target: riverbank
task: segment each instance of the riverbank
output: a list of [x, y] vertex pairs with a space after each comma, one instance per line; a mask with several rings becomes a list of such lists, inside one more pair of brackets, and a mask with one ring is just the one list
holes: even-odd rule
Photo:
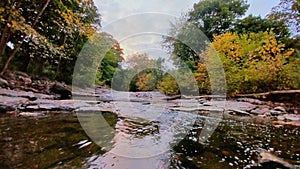
[[73, 88], [65, 84], [57, 82], [52, 82], [47, 79], [35, 79], [22, 72], [10, 72], [6, 78], [0, 78], [0, 113], [14, 114], [18, 116], [42, 116], [50, 112], [54, 112], [99, 111], [103, 111], [116, 112], [120, 111], [115, 102], [135, 102], [141, 104], [141, 106], [149, 104], [156, 104], [161, 107], [165, 108], [169, 111], [196, 112], [200, 114], [208, 114], [212, 112], [218, 112], [222, 114], [224, 118], [234, 119], [256, 123], [271, 123], [275, 125], [289, 125], [300, 126], [300, 108], [295, 104], [288, 102], [273, 102], [269, 100], [262, 100], [244, 97], [227, 99], [226, 100], [216, 96], [202, 96], [196, 97], [180, 96], [172, 97], [164, 95], [159, 92], [121, 92], [115, 91], [102, 87], [98, 87], [85, 89]]

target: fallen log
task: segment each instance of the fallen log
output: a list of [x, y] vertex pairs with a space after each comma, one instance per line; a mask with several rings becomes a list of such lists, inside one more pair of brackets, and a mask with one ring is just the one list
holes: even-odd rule
[[253, 98], [262, 100], [280, 102], [284, 102], [293, 103], [297, 105], [300, 105], [300, 90], [283, 90], [279, 91], [273, 91], [262, 93], [244, 94], [236, 95], [235, 98]]

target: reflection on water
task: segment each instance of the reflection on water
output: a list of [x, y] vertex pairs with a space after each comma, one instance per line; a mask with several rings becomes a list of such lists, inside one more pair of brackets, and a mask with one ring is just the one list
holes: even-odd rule
[[[295, 165], [300, 165], [300, 145], [299, 128], [288, 126], [282, 126], [260, 125], [242, 122], [227, 120], [222, 121], [207, 143], [203, 144], [199, 143], [199, 135], [202, 129], [205, 117], [197, 116], [197, 120], [193, 126], [189, 126], [190, 132], [181, 140], [182, 134], [187, 130], [180, 130], [179, 125], [169, 128], [173, 124], [172, 119], [175, 115], [170, 112], [162, 115], [155, 120], [144, 119], [118, 115], [108, 112], [103, 112], [103, 116], [107, 120], [109, 125], [115, 128], [115, 134], [113, 139], [106, 141], [112, 143], [112, 148], [110, 152], [105, 151], [105, 148], [100, 147], [96, 144], [86, 135], [78, 121], [76, 115], [71, 113], [51, 113], [44, 117], [34, 118], [16, 117], [12, 115], [0, 115], [0, 146], [1, 150], [0, 159], [0, 168], [120, 168], [129, 168], [131, 169], [140, 168], [181, 168], [246, 168], [257, 160], [257, 148], [263, 148], [271, 151], [276, 155]], [[139, 154], [138, 149], [145, 151], [160, 152], [154, 155], [142, 158], [137, 158]], [[116, 152], [120, 153], [121, 149], [123, 154], [129, 153], [132, 154], [137, 154], [136, 158], [131, 158], [124, 156], [119, 156]], [[178, 116], [181, 112], [172, 112], [178, 117], [182, 118], [182, 124], [186, 124], [185, 120], [192, 120], [184, 117], [189, 115], [185, 113], [184, 116]], [[162, 152], [167, 144], [171, 150]], [[195, 117], [191, 112], [190, 117]]]

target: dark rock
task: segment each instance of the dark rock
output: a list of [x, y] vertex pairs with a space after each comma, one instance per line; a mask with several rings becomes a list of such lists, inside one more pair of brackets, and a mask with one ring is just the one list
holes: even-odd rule
[[274, 108], [275, 111], [279, 111], [283, 113], [286, 113], [286, 109], [284, 107], [278, 106]]
[[9, 85], [8, 81], [2, 78], [0, 78], [0, 87], [7, 87]]
[[164, 100], [174, 100], [182, 98], [181, 97], [181, 95], [174, 95], [176, 96], [172, 96], [164, 98], [162, 99]]
[[65, 85], [61, 83], [56, 83], [50, 88], [50, 92], [57, 94], [61, 95], [60, 96], [60, 100], [62, 100], [71, 99], [72, 97], [72, 93], [70, 88]]

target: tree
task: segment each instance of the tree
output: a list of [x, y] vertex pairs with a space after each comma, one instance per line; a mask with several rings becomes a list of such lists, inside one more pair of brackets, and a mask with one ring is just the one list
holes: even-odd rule
[[245, 1], [241, 0], [203, 0], [198, 3], [194, 5], [194, 9], [185, 16], [180, 19], [175, 23], [173, 23], [168, 37], [165, 37], [165, 45], [169, 51], [171, 53], [176, 64], [182, 64], [183, 61], [192, 71], [196, 71], [197, 69], [198, 62], [203, 62], [203, 59], [199, 58], [199, 54], [207, 48], [209, 42], [213, 40], [213, 34], [219, 35], [230, 30], [234, 25], [237, 19], [245, 13], [249, 6]]
[[298, 34], [300, 30], [299, 26], [300, 24], [300, 0], [280, 0], [280, 2], [277, 6], [272, 9], [272, 13], [268, 16], [270, 19], [278, 20], [284, 22], [288, 25], [290, 26], [293, 31], [294, 32]]
[[[3, 75], [7, 69], [10, 62], [13, 58], [20, 48], [25, 39], [32, 33], [36, 33], [35, 32], [34, 28], [37, 23], [39, 18], [44, 12], [51, 0], [47, 0], [40, 11], [39, 11], [34, 20], [32, 20], [32, 24], [24, 22], [25, 20], [20, 14], [20, 12], [16, 8], [19, 4], [16, 2], [7, 1], [5, 5], [8, 5], [4, 7], [11, 7], [11, 9], [1, 9], [2, 12], [7, 12], [6, 14], [7, 18], [1, 18], [2, 24], [0, 25], [4, 27], [2, 32], [1, 34], [0, 51], [3, 55], [5, 51], [5, 47], [11, 35], [10, 31], [14, 31], [13, 28], [26, 34], [23, 34], [21, 40], [17, 42], [11, 53], [8, 57], [6, 61], [0, 74]], [[19, 20], [20, 21], [22, 22], [18, 24]]]
[[115, 44], [112, 47], [105, 55], [105, 56], [101, 62], [101, 63], [98, 69], [98, 78], [96, 79], [98, 82], [98, 84], [103, 85], [111, 86], [111, 82], [115, 72], [116, 72], [119, 65], [118, 64], [124, 59], [122, 58], [123, 52], [118, 42], [114, 40]]
[[233, 25], [234, 22], [235, 24], [236, 19], [244, 15], [249, 6], [244, 0], [203, 0], [198, 3], [194, 4], [194, 8], [189, 14], [189, 21], [195, 22], [198, 26], [210, 40], [212, 40], [214, 34], [219, 35], [228, 31]]
[[[0, 2], [0, 24], [1, 36], [0, 41], [1, 63], [6, 62], [6, 65], [1, 65], [3, 68], [3, 74], [12, 60], [16, 68], [38, 75], [46, 75], [53, 78], [66, 81], [70, 84], [73, 70], [78, 55], [81, 49], [90, 36], [92, 36], [100, 26], [100, 18], [96, 8], [92, 0], [79, 1], [57, 0], [37, 1], [39, 0], [22, 0], [18, 1], [10, 0], [5, 0]], [[9, 44], [10, 48], [6, 45]]]
[[[230, 96], [243, 93], [264, 92], [272, 90], [291, 89], [297, 88], [295, 81], [299, 75], [294, 76], [295, 64], [299, 64], [299, 59], [295, 60], [292, 56], [294, 51], [291, 49], [284, 49], [284, 44], [277, 41], [274, 33], [270, 32], [261, 32], [257, 33], [244, 34], [230, 33], [226, 33], [221, 35], [215, 36], [214, 40], [209, 48], [202, 55], [202, 57], [210, 58], [213, 54], [212, 53], [215, 49], [222, 61], [226, 76], [227, 86], [227, 91]], [[199, 74], [198, 79], [201, 78], [200, 88], [208, 89], [209, 81], [207, 74], [205, 72], [207, 65], [200, 63], [197, 72]], [[213, 61], [206, 64], [213, 64]], [[299, 70], [295, 71], [299, 73]]]
[[232, 32], [236, 32], [239, 34], [248, 34], [252, 32], [255, 33], [268, 31], [270, 32], [271, 30], [274, 34], [275, 33], [276, 38], [279, 40], [285, 41], [290, 35], [289, 29], [288, 27], [283, 21], [273, 20], [269, 18], [261, 18], [261, 16], [256, 16], [250, 15], [242, 19], [238, 19], [234, 26], [232, 30]]

